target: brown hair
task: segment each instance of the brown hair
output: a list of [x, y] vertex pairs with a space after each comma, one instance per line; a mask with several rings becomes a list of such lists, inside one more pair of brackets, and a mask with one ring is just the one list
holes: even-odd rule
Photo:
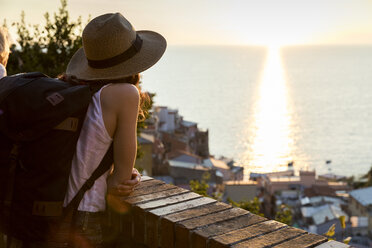
[[77, 85], [88, 85], [94, 89], [95, 88], [100, 88], [104, 85], [112, 83], [126, 83], [131, 84], [136, 86], [139, 91], [140, 97], [140, 103], [138, 117], [138, 121], [143, 121], [145, 120], [148, 113], [148, 107], [151, 106], [151, 99], [147, 92], [143, 92], [141, 91], [140, 82], [140, 74], [135, 74], [131, 76], [119, 79], [113, 80], [102, 80], [92, 81], [80, 80], [73, 76], [68, 75], [64, 73], [60, 75], [59, 74], [58, 79], [63, 81], [66, 82]]
[[8, 58], [10, 51], [10, 46], [11, 44], [9, 35], [8, 31], [5, 27], [1, 27], [0, 25], [0, 63], [6, 66], [8, 59]]

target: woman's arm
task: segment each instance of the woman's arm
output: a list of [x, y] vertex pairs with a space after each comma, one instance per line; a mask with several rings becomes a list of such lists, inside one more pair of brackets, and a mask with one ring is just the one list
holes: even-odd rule
[[116, 188], [125, 181], [130, 180], [132, 176], [132, 172], [135, 160], [137, 147], [137, 141], [136, 132], [139, 104], [139, 94], [138, 90], [134, 85], [123, 83], [119, 84], [115, 84], [105, 88], [103, 92], [104, 95], [102, 103], [103, 112], [108, 114], [103, 116], [104, 118], [106, 127], [109, 133], [113, 137], [114, 149], [114, 167], [113, 174], [109, 177], [108, 188]]
[[130, 180], [127, 180], [118, 185], [117, 187], [111, 188], [108, 189], [108, 193], [114, 195], [122, 196], [126, 196], [128, 195], [134, 190], [135, 186], [139, 184], [141, 180], [141, 175], [136, 168], [133, 168], [132, 172], [132, 176]]

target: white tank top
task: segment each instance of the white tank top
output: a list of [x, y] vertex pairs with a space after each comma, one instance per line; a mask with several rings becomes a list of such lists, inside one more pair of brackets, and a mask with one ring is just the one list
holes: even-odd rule
[[[109, 148], [112, 142], [112, 139], [109, 135], [104, 124], [102, 113], [100, 98], [101, 92], [105, 86], [95, 93], [89, 106], [87, 112], [77, 144], [76, 152], [73, 158], [71, 171], [68, 184], [68, 187], [64, 202], [65, 207], [73, 198], [81, 187], [99, 165], [106, 152]], [[91, 189], [86, 192], [78, 208], [81, 211], [95, 212], [104, 211], [106, 203], [105, 199], [107, 188], [107, 177], [110, 172], [107, 172], [96, 180]]]
[[0, 63], [0, 79], [3, 77], [7, 76], [7, 72], [6, 69], [3, 64]]

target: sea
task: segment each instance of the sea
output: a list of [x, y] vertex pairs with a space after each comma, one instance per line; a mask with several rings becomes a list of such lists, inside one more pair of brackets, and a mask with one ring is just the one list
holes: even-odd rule
[[256, 47], [250, 46], [169, 46], [162, 59], [154, 66], [142, 74], [142, 86], [143, 90], [155, 93], [155, 105], [164, 106], [178, 110], [185, 120], [197, 123], [199, 128], [209, 130], [209, 152], [217, 158], [221, 156], [233, 158], [236, 164], [244, 167], [246, 177], [252, 172], [284, 171], [291, 162], [295, 170], [316, 170], [317, 174], [333, 173], [339, 175], [358, 177], [368, 171], [372, 165], [372, 46], [330, 46], [319, 46]]

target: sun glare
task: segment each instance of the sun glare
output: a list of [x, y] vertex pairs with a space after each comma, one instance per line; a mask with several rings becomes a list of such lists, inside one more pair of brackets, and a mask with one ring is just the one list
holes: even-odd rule
[[254, 137], [249, 154], [246, 155], [249, 159], [247, 171], [259, 171], [264, 172], [282, 170], [287, 163], [293, 159], [291, 155], [291, 147], [293, 142], [290, 136], [290, 124], [291, 120], [288, 109], [287, 96], [287, 89], [280, 53], [279, 45], [273, 44], [268, 49], [266, 63], [262, 76], [259, 91], [259, 97], [255, 105], [253, 127], [250, 134]]

